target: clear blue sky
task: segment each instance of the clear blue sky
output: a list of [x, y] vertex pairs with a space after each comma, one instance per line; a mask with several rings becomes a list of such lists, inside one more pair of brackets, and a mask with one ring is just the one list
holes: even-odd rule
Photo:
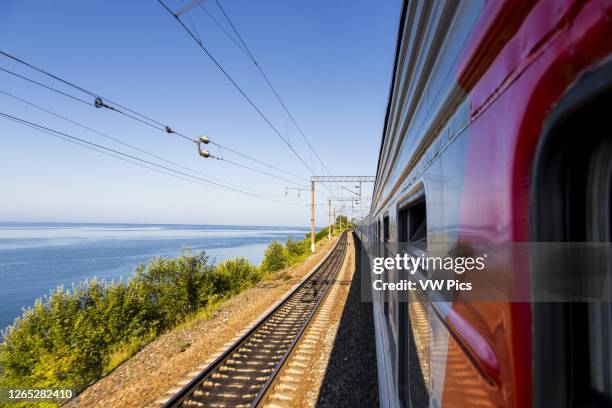
[[[155, 0], [53, 1], [8, 0], [0, 2], [0, 49], [41, 67], [169, 125], [190, 136], [207, 135], [218, 142], [305, 177], [310, 174], [173, 19]], [[215, 177], [297, 205], [281, 204], [184, 181], [119, 161], [0, 118], [0, 192], [0, 221], [74, 221], [276, 225], [309, 225], [309, 193], [284, 195], [285, 182], [197, 156], [194, 145], [172, 135], [165, 134], [104, 109], [96, 109], [52, 93], [0, 72], [0, 89], [30, 101], [141, 148]], [[340, 0], [329, 1], [243, 0], [222, 0], [223, 6], [331, 173], [338, 175], [374, 175], [390, 82], [400, 8], [400, 0], [370, 1]], [[183, 17], [188, 26], [192, 23], [208, 48], [317, 172], [325, 174], [253, 65], [200, 8], [196, 7]], [[146, 156], [0, 94], [0, 111], [142, 157]], [[0, 56], [0, 67], [13, 70], [86, 99], [92, 99]], [[205, 0], [203, 6], [229, 29], [214, 0]], [[328, 216], [322, 207], [317, 212], [317, 225], [325, 225]], [[323, 203], [330, 193], [326, 189], [317, 194], [317, 202]], [[181, 8], [181, 0], [166, 0], [173, 10]], [[226, 158], [257, 166], [226, 152]]]

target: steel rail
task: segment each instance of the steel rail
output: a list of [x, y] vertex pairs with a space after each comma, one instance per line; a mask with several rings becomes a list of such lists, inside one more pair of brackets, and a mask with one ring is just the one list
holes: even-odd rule
[[[344, 242], [342, 248], [340, 248], [341, 254], [338, 258], [339, 263], [334, 268], [328, 283], [325, 287], [324, 292], [312, 309], [305, 323], [303, 324], [298, 333], [276, 367], [274, 371], [250, 405], [253, 407], [257, 407], [262, 402], [266, 401], [277, 382], [280, 373], [285, 363], [301, 339], [302, 336], [309, 326], [320, 305], [324, 302], [330, 289], [342, 267], [346, 254], [346, 242]], [[346, 233], [344, 233], [341, 239], [346, 239]]]
[[[194, 406], [236, 406], [236, 401], [229, 403], [207, 401], [205, 393], [209, 391], [210, 399], [243, 399], [243, 406], [256, 406], [267, 398], [270, 387], [274, 383], [285, 362], [292, 352], [320, 305], [324, 300], [342, 265], [346, 255], [347, 235], [344, 233], [327, 256], [291, 291], [231, 346], [227, 349], [164, 404], [163, 408]], [[251, 371], [251, 377], [244, 375], [239, 380], [237, 375], [234, 380], [224, 373], [238, 371], [241, 366], [243, 371]], [[252, 361], [240, 360], [244, 349], [253, 354]], [[267, 325], [276, 327], [276, 331], [272, 332], [264, 330]], [[314, 293], [314, 301], [309, 302], [310, 291]], [[257, 345], [270, 348], [257, 349]], [[215, 395], [210, 395], [210, 389], [215, 391]], [[280, 350], [273, 350], [280, 343]], [[247, 344], [256, 344], [249, 348]]]

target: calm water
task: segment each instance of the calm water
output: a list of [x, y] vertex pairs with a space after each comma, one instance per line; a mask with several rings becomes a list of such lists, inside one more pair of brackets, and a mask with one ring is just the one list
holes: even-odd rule
[[0, 223], [0, 328], [5, 328], [20, 314], [22, 307], [31, 305], [36, 298], [46, 294], [60, 284], [67, 286], [85, 279], [95, 277], [106, 280], [130, 277], [134, 269], [138, 264], [156, 256], [176, 256], [184, 244], [195, 250], [205, 250], [208, 255], [217, 262], [231, 257], [244, 256], [257, 265], [261, 262], [266, 245], [273, 240], [284, 240], [288, 237], [302, 238], [307, 228], [277, 227], [127, 224], [20, 223]]

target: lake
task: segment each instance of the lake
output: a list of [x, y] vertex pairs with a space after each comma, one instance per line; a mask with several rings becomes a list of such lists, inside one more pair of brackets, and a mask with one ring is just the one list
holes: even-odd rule
[[61, 284], [67, 287], [88, 278], [110, 279], [129, 278], [138, 264], [157, 256], [176, 256], [183, 245], [197, 251], [203, 250], [216, 262], [239, 256], [245, 257], [258, 266], [263, 258], [263, 252], [268, 243], [274, 240], [285, 240], [289, 237], [301, 240], [309, 229], [298, 227], [284, 227], [209, 225], [61, 223], [0, 222], [0, 328], [5, 328], [20, 314], [23, 307], [32, 305], [35, 299], [44, 295]]

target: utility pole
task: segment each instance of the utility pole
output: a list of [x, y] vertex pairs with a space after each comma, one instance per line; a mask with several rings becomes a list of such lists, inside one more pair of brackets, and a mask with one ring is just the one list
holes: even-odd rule
[[[329, 200], [341, 203], [347, 202], [351, 202], [351, 212], [354, 217], [355, 211], [360, 209], [362, 205], [362, 201], [368, 201], [372, 199], [372, 197], [368, 197], [338, 196], [332, 197], [327, 197]], [[347, 217], [347, 228], [349, 222]]]
[[[311, 176], [311, 252], [314, 253], [315, 245], [315, 234], [314, 230], [315, 226], [315, 182], [324, 183], [352, 183], [375, 182], [375, 177], [371, 176]], [[361, 194], [350, 191], [358, 196]], [[334, 217], [334, 224], [335, 222], [335, 215]]]
[[331, 199], [328, 199], [328, 240], [331, 240]]
[[336, 211], [334, 207], [333, 214], [333, 232], [335, 233], [336, 216]]
[[315, 251], [315, 181], [311, 179], [311, 252], [314, 253]]

